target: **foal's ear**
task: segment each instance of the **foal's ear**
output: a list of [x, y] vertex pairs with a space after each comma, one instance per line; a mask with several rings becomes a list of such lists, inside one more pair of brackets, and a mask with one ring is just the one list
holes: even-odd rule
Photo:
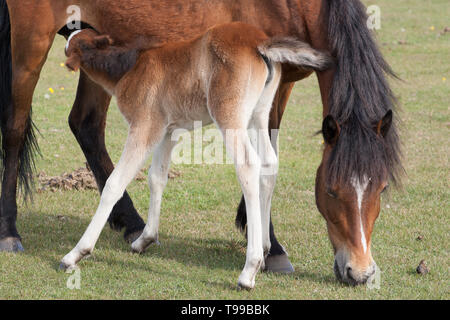
[[393, 119], [393, 114], [392, 110], [389, 110], [385, 115], [378, 123], [376, 129], [376, 131], [377, 135], [381, 136], [384, 138], [387, 134], [389, 130], [391, 127]]
[[93, 41], [97, 49], [105, 49], [111, 45], [113, 44], [113, 42], [112, 38], [108, 35], [103, 35], [99, 36], [96, 36]]
[[80, 67], [80, 58], [78, 54], [73, 53], [67, 59], [65, 64], [67, 68], [73, 71], [77, 71]]
[[340, 127], [339, 125], [332, 115], [327, 115], [323, 121], [322, 127], [322, 131], [323, 137], [326, 143], [330, 145], [334, 145], [336, 143], [340, 133]]

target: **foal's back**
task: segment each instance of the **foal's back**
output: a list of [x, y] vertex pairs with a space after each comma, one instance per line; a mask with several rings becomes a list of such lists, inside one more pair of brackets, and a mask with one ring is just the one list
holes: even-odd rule
[[[134, 100], [156, 108], [168, 118], [169, 122], [188, 120], [201, 120], [207, 123], [211, 121], [209, 116], [224, 112], [229, 112], [233, 110], [208, 110], [208, 107], [222, 105], [223, 99], [229, 100], [227, 104], [238, 103], [242, 98], [237, 94], [253, 87], [253, 82], [258, 82], [256, 78], [265, 78], [267, 68], [257, 49], [258, 45], [268, 39], [264, 32], [252, 26], [238, 22], [212, 27], [204, 34], [192, 40], [166, 44], [162, 47], [145, 50], [140, 55], [135, 66], [123, 79], [118, 85], [116, 92], [119, 103], [128, 104], [132, 95]], [[262, 83], [256, 83], [255, 87], [260, 87]]]

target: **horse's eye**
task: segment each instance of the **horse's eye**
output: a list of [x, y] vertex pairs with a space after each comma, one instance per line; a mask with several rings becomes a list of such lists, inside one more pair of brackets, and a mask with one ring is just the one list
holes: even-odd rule
[[381, 192], [382, 193], [386, 191], [389, 187], [389, 184], [387, 184], [383, 189]]
[[327, 190], [327, 194], [331, 197], [335, 199], [337, 198], [337, 194], [334, 192], [330, 190]]

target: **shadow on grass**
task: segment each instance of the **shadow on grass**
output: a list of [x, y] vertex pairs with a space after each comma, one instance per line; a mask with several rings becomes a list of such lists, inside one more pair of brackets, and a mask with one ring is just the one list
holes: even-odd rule
[[[187, 236], [176, 236], [163, 233], [159, 234], [161, 246], [151, 245], [143, 255], [135, 254], [137, 261], [142, 256], [152, 256], [168, 260], [174, 260], [187, 266], [200, 266], [214, 269], [237, 270], [243, 266], [245, 259], [245, 249], [242, 245], [244, 241], [240, 243], [223, 239], [212, 238], [206, 239], [200, 239]], [[29, 254], [48, 261], [55, 269], [59, 264], [59, 260], [55, 261], [55, 256], [63, 256], [73, 248], [81, 237], [90, 222], [90, 218], [74, 216], [62, 216], [45, 212], [34, 212], [22, 216], [20, 220], [25, 254]], [[123, 233], [113, 231], [107, 223], [95, 248], [131, 252], [130, 245], [123, 238]], [[111, 260], [110, 263], [119, 263], [119, 260]]]
[[304, 270], [300, 271], [296, 271], [292, 274], [290, 276], [298, 280], [309, 280], [314, 282], [327, 284], [334, 285], [341, 285], [341, 283], [336, 280], [335, 276], [330, 273], [331, 274], [319, 273], [314, 273], [307, 271], [302, 271]]
[[[214, 270], [215, 269], [239, 272], [244, 265], [246, 244], [244, 239], [232, 240], [213, 238], [201, 238], [160, 233], [161, 246], [151, 245], [143, 255], [133, 254], [134, 258], [130, 259], [130, 255], [110, 255], [93, 253], [94, 259], [88, 259], [102, 262], [114, 267], [151, 272], [167, 275], [177, 275], [169, 269], [162, 270], [149, 262], [149, 258], [155, 258], [170, 261], [175, 261], [183, 265], [187, 268], [198, 267]], [[83, 217], [71, 215], [65, 216], [44, 212], [35, 212], [21, 216], [21, 230], [23, 237], [23, 243], [25, 247], [25, 254], [33, 256], [46, 263], [53, 269], [58, 270], [60, 259], [74, 247], [84, 232], [90, 221], [90, 217]], [[123, 233], [112, 231], [108, 224], [104, 229], [96, 246], [97, 249], [108, 250], [125, 253], [130, 253], [130, 245], [123, 240]], [[302, 270], [298, 268], [295, 272], [287, 275], [283, 274], [267, 273], [270, 277], [291, 278], [335, 285], [336, 281], [332, 275], [316, 273]], [[218, 282], [214, 284], [223, 289], [236, 289], [235, 284]], [[84, 259], [82, 264], [86, 263]]]

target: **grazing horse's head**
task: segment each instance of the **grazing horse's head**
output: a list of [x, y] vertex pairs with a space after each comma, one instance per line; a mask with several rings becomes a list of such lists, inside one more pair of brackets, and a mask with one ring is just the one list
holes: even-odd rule
[[354, 115], [344, 123], [338, 123], [333, 116], [329, 115], [323, 121], [322, 132], [325, 144], [322, 162], [317, 172], [316, 183], [316, 200], [318, 208], [326, 221], [329, 235], [334, 251], [335, 257], [334, 269], [337, 279], [352, 285], [363, 284], [375, 273], [376, 265], [371, 252], [371, 237], [374, 224], [380, 212], [380, 196], [386, 189], [391, 176], [390, 150], [386, 139], [391, 129], [393, 111], [389, 111], [378, 122], [365, 127]]

